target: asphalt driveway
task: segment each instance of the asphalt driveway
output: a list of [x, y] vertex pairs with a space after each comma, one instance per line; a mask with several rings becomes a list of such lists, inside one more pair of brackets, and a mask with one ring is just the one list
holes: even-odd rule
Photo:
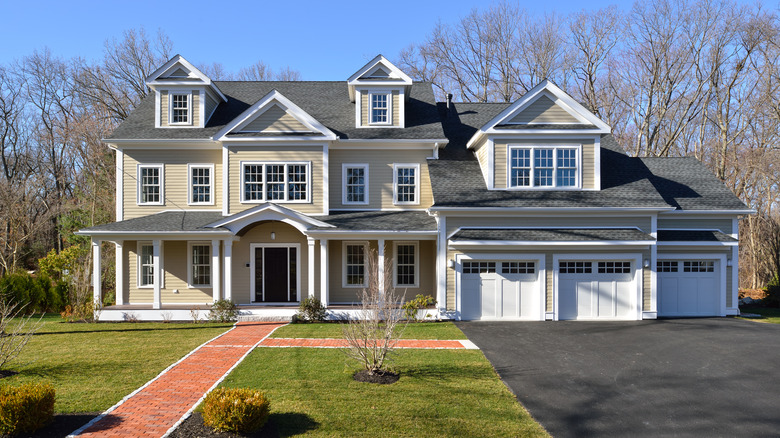
[[708, 318], [626, 322], [458, 322], [457, 326], [480, 348], [524, 406], [555, 437], [614, 436], [780, 436], [780, 325], [760, 323], [729, 318]]

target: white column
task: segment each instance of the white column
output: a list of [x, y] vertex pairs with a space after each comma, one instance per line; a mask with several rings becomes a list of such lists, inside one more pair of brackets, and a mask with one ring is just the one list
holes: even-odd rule
[[123, 245], [123, 241], [115, 241], [115, 253], [116, 263], [115, 271], [116, 276], [115, 293], [115, 301], [116, 305], [124, 305], [124, 268]]
[[161, 241], [159, 240], [153, 240], [153, 309], [161, 309], [161, 285], [162, 281], [160, 253], [161, 247]]
[[226, 300], [232, 300], [232, 246], [233, 242], [231, 238], [224, 240], [224, 295]]
[[308, 267], [307, 271], [308, 279], [308, 297], [314, 297], [315, 295], [315, 239], [309, 237], [307, 238], [308, 246]]
[[321, 282], [320, 299], [323, 305], [323, 306], [327, 307], [329, 303], [328, 270], [328, 241], [322, 238], [320, 241], [321, 258], [320, 262], [320, 276]]
[[[447, 256], [446, 216], [436, 216], [438, 232], [436, 262], [437, 267], [436, 271], [437, 275], [437, 305], [440, 311], [445, 311], [447, 307], [447, 267], [448, 263]], [[454, 284], [450, 286], [453, 287], [453, 293], [456, 293]]]
[[377, 284], [380, 295], [385, 293], [385, 239], [378, 239], [377, 244], [377, 253], [378, 257], [377, 264], [377, 277], [378, 275]]
[[212, 242], [212, 262], [211, 260], [212, 267], [211, 272], [212, 276], [211, 281], [212, 286], [213, 302], [220, 300], [220, 288], [221, 284], [220, 273], [220, 241], [215, 239]]
[[100, 308], [102, 303], [101, 282], [101, 249], [100, 247], [101, 241], [97, 240], [92, 240], [93, 264], [93, 276], [92, 280], [93, 284], [93, 301], [96, 308]]

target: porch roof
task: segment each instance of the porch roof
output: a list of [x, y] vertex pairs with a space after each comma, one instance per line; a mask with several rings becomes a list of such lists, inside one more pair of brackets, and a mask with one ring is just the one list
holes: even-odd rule
[[658, 230], [658, 241], [661, 242], [737, 242], [738, 240], [726, 234], [716, 230]]
[[435, 232], [437, 228], [435, 219], [424, 210], [408, 211], [355, 211], [335, 212], [330, 215], [317, 217], [320, 221], [327, 222], [336, 228], [315, 227], [311, 230], [344, 231], [388, 231], [392, 232], [423, 231]]
[[454, 241], [499, 241], [552, 242], [593, 242], [604, 241], [613, 242], [617, 241], [628, 242], [645, 242], [649, 243], [656, 240], [651, 236], [637, 229], [629, 228], [606, 228], [554, 229], [508, 228], [496, 229], [464, 228], [455, 233], [450, 239]]
[[89, 235], [107, 233], [142, 233], [155, 232], [159, 233], [196, 232], [230, 232], [224, 228], [206, 228], [207, 225], [223, 218], [221, 211], [167, 211], [131, 219], [94, 226], [80, 230], [79, 233]]

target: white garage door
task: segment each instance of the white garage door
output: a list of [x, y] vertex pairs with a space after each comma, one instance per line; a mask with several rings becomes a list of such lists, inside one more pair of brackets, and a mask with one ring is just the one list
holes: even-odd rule
[[658, 291], [658, 316], [716, 316], [720, 314], [721, 289], [719, 282], [718, 262], [714, 260], [659, 260], [657, 265]]
[[624, 319], [633, 320], [637, 319], [637, 290], [633, 281], [634, 271], [631, 261], [560, 261], [558, 267], [558, 285], [559, 313], [558, 318], [562, 320], [579, 319]]
[[538, 267], [536, 261], [481, 261], [464, 261], [462, 265], [461, 288], [461, 318], [465, 320], [492, 319], [517, 319], [540, 320], [544, 318], [541, 309], [541, 294]]

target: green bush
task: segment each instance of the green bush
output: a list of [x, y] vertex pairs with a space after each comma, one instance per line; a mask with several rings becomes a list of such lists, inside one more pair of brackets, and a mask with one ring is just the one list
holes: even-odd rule
[[55, 400], [55, 388], [50, 384], [26, 384], [19, 386], [0, 386], [0, 430], [3, 434], [14, 435], [34, 432], [47, 424], [52, 420]]
[[762, 302], [765, 306], [770, 307], [780, 307], [780, 280], [776, 274], [768, 284], [765, 290], [766, 291], [766, 295]]
[[224, 299], [215, 301], [211, 308], [209, 315], [209, 320], [212, 322], [229, 322], [237, 320], [237, 305], [231, 300]]
[[313, 322], [325, 320], [327, 314], [327, 310], [318, 298], [314, 297], [309, 297], [300, 302], [298, 314], [297, 312], [293, 320], [303, 322]]
[[437, 302], [432, 296], [426, 295], [418, 294], [414, 299], [407, 301], [401, 306], [404, 311], [404, 315], [406, 319], [411, 320], [417, 321], [418, 310], [427, 308], [430, 306], [435, 306]]
[[9, 299], [24, 306], [23, 313], [42, 313], [48, 311], [57, 312], [61, 310], [65, 303], [60, 294], [59, 290], [53, 286], [50, 278], [46, 275], [33, 276], [26, 272], [18, 272], [0, 277], [0, 295], [5, 299]]
[[241, 433], [247, 433], [259, 430], [266, 422], [270, 414], [269, 408], [270, 404], [268, 400], [262, 392], [247, 388], [218, 388], [207, 395], [203, 403], [203, 420], [206, 425], [216, 430]]

